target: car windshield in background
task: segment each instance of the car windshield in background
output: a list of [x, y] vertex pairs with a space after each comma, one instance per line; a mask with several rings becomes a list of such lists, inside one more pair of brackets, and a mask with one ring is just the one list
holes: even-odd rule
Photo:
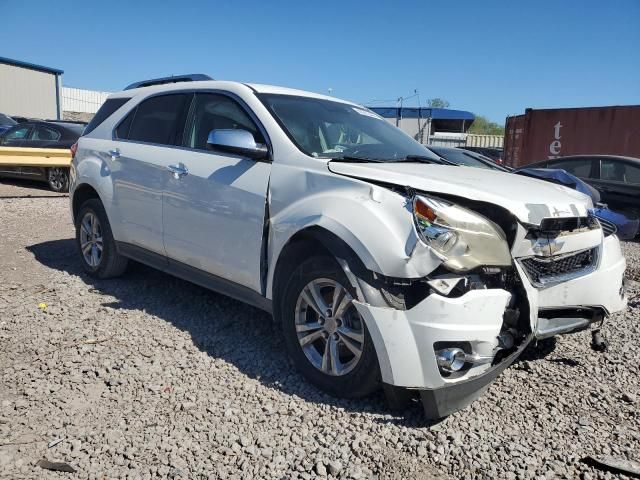
[[367, 109], [343, 103], [313, 98], [287, 95], [263, 94], [259, 97], [271, 112], [288, 135], [303, 152], [310, 156], [335, 159], [383, 161], [399, 161], [403, 160], [442, 163], [439, 158], [413, 139], [374, 113]]
[[17, 124], [18, 123], [11, 118], [6, 115], [0, 113], [0, 125], [10, 125], [12, 126]]
[[496, 169], [503, 170], [502, 168], [490, 164], [491, 160], [487, 159], [486, 163], [475, 157], [475, 155], [471, 152], [460, 149], [452, 148], [447, 148], [429, 147], [430, 150], [447, 160], [458, 165], [489, 169]]

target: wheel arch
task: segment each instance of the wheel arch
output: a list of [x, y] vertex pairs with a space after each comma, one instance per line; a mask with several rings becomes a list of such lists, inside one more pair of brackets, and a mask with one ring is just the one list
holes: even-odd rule
[[319, 223], [315, 223], [306, 226], [289, 237], [279, 251], [275, 252], [270, 263], [273, 267], [269, 269], [267, 285], [267, 294], [269, 298], [275, 299], [279, 289], [283, 286], [283, 278], [287, 279], [287, 273], [291, 273], [295, 268], [300, 260], [316, 253], [329, 255], [347, 264], [351, 270], [361, 274], [368, 270], [380, 271], [377, 262], [363, 244], [356, 237], [346, 240], [325, 225]]
[[[313, 224], [300, 230], [290, 237], [281, 250], [270, 272], [268, 287], [269, 296], [272, 300], [274, 319], [279, 318], [281, 307], [279, 303], [288, 280], [299, 264], [305, 259], [315, 255], [327, 255], [334, 258], [347, 276], [360, 297], [371, 303], [379, 305], [384, 302], [378, 290], [370, 285], [375, 273], [350, 243], [332, 231], [321, 225]], [[377, 266], [371, 254], [360, 244], [361, 252], [365, 251], [373, 265]]]
[[88, 200], [94, 198], [99, 199], [102, 203], [102, 200], [98, 192], [94, 187], [87, 183], [83, 183], [75, 187], [72, 198], [71, 202], [72, 214], [72, 219], [75, 224], [77, 214], [83, 204]]

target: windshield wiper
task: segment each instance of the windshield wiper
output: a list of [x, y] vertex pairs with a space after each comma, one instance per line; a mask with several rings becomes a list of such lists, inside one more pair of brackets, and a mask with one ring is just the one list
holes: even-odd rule
[[446, 164], [455, 165], [447, 160], [442, 158], [434, 158], [430, 156], [422, 155], [407, 155], [406, 157], [399, 159], [391, 160], [395, 163], [418, 163], [441, 164]]
[[346, 156], [338, 157], [330, 159], [331, 162], [338, 162], [359, 163], [381, 163], [385, 162], [385, 160], [373, 158], [366, 157]]

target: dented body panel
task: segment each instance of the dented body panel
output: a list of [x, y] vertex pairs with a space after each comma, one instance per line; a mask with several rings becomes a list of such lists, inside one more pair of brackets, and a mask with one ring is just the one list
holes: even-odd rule
[[559, 218], [568, 217], [587, 216], [587, 208], [592, 208], [591, 200], [580, 192], [552, 183], [520, 176], [514, 176], [507, 172], [462, 166], [444, 165], [425, 165], [416, 163], [398, 164], [358, 164], [330, 163], [329, 168], [333, 173], [399, 185], [409, 185], [417, 190], [437, 194], [445, 194], [490, 203], [504, 207], [516, 216], [520, 222], [537, 225], [545, 218], [554, 217]]

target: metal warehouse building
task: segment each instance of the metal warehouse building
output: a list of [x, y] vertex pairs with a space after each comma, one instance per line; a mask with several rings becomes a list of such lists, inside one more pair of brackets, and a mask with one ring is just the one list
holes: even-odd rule
[[0, 112], [12, 116], [20, 116], [47, 119], [60, 119], [62, 114], [61, 101], [61, 83], [63, 71], [61, 70], [6, 58], [0, 56]]
[[475, 117], [471, 112], [459, 110], [436, 108], [408, 107], [368, 107], [373, 111], [383, 117], [389, 122], [400, 128], [420, 142], [425, 144], [429, 144], [432, 136], [437, 133], [465, 134], [473, 122]]

